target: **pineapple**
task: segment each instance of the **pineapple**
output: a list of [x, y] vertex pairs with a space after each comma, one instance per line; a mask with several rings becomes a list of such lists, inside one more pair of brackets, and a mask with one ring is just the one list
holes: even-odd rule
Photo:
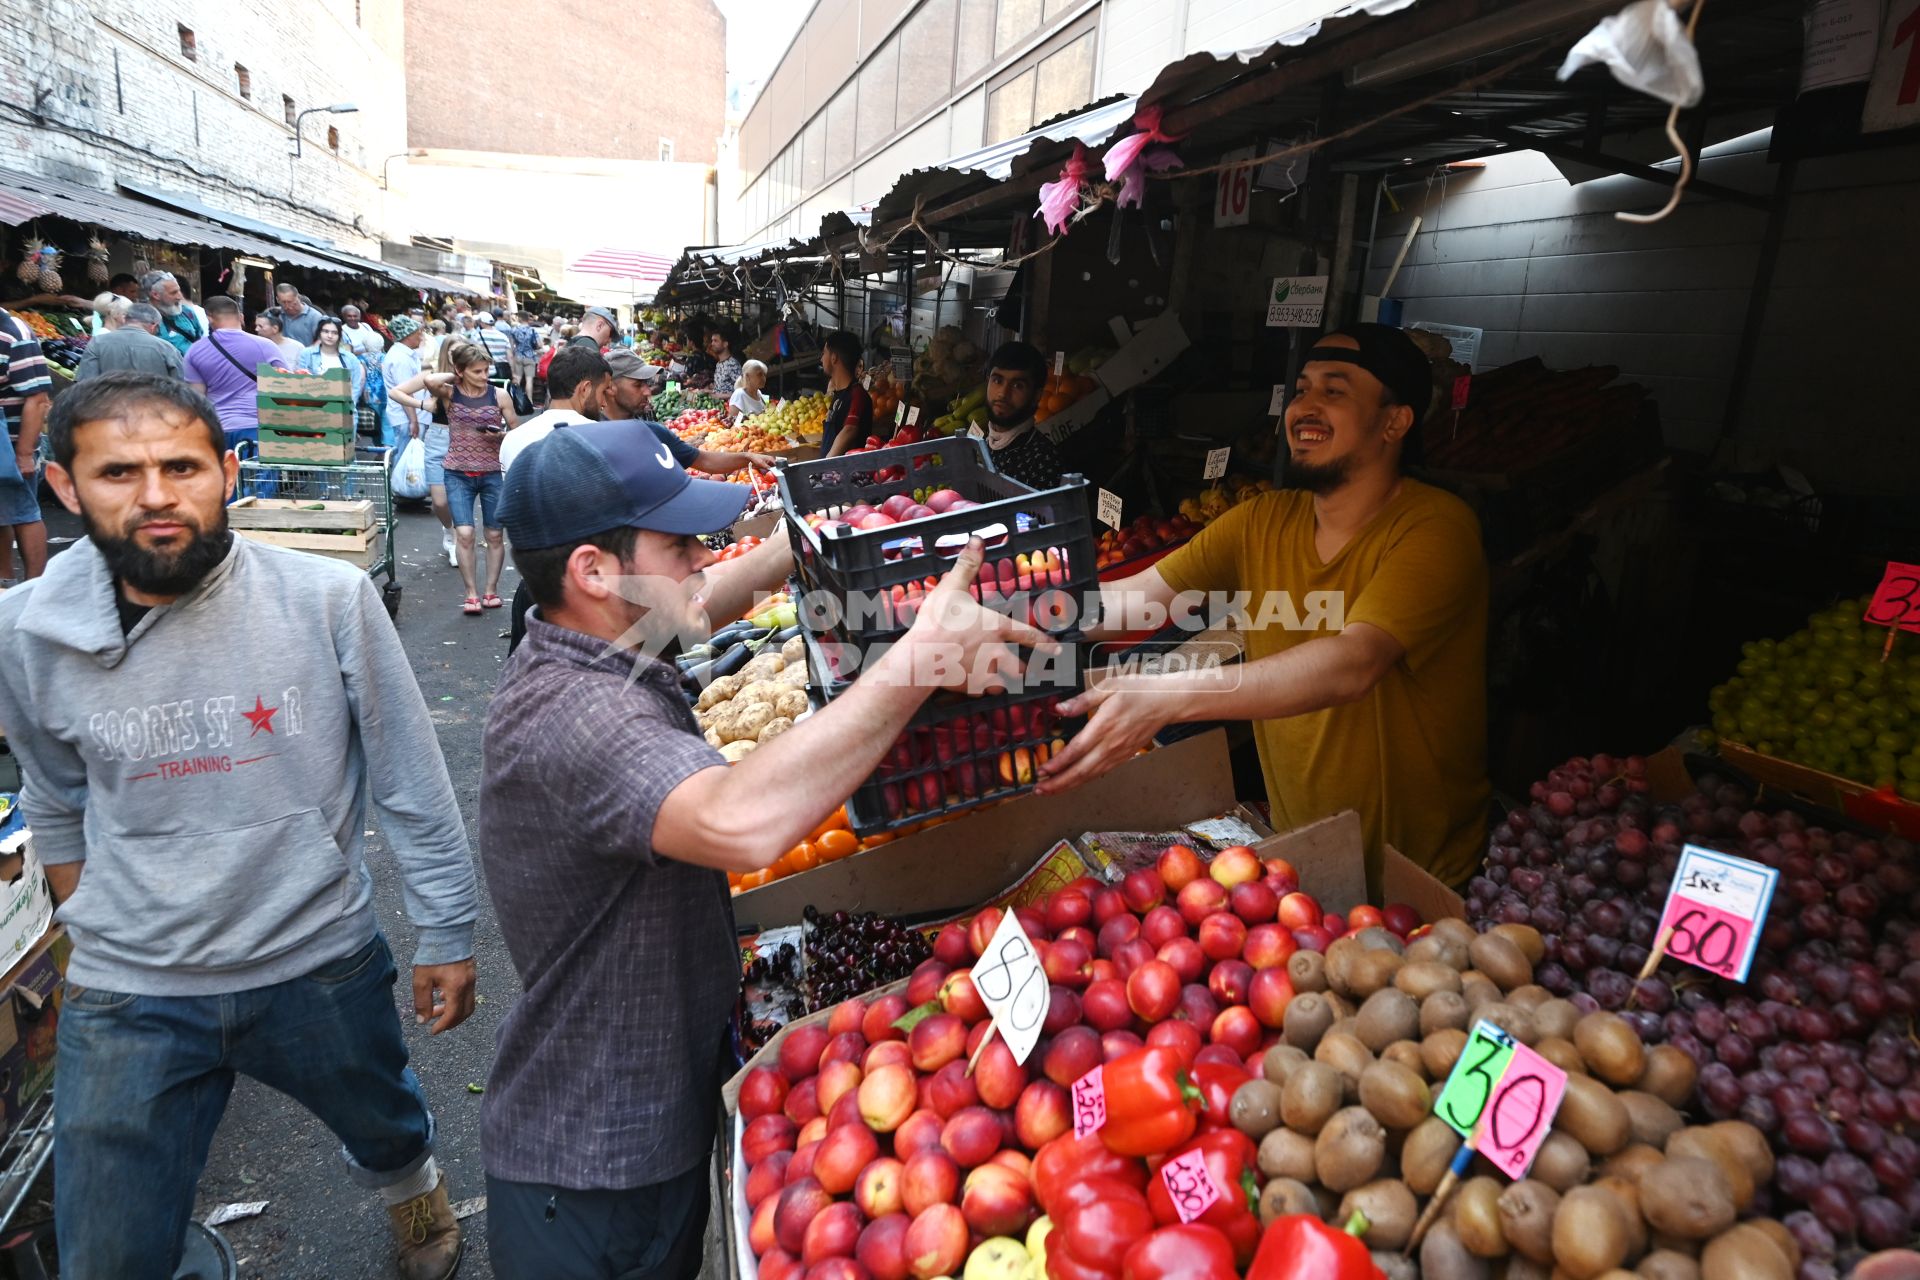
[[20, 282], [30, 287], [37, 285], [40, 267], [40, 253], [44, 243], [35, 237], [25, 241], [22, 252], [22, 258], [16, 273]]
[[64, 282], [59, 272], [62, 256], [55, 247], [49, 245], [42, 247], [37, 276], [38, 287], [47, 293], [58, 293], [64, 289]]
[[89, 238], [87, 261], [87, 274], [90, 281], [97, 284], [104, 285], [109, 282], [111, 275], [108, 264], [109, 255], [107, 245], [96, 235]]

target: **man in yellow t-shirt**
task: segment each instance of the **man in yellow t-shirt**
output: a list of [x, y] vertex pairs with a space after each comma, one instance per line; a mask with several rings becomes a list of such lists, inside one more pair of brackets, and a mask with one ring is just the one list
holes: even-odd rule
[[1481, 859], [1487, 814], [1485, 672], [1488, 579], [1475, 516], [1458, 498], [1401, 475], [1401, 450], [1429, 404], [1431, 375], [1427, 359], [1403, 332], [1385, 325], [1357, 324], [1324, 336], [1309, 353], [1286, 411], [1289, 489], [1243, 502], [1153, 567], [1102, 590], [1102, 635], [1193, 613], [1200, 594], [1240, 595], [1247, 617], [1247, 663], [1209, 671], [1114, 676], [1061, 708], [1092, 719], [1060, 755], [1043, 766], [1042, 792], [1059, 792], [1093, 779], [1138, 752], [1169, 722], [1246, 718], [1254, 725], [1276, 828], [1286, 830], [1353, 807], [1366, 825], [1369, 880], [1377, 886], [1382, 844], [1390, 844], [1449, 884], [1465, 882]]

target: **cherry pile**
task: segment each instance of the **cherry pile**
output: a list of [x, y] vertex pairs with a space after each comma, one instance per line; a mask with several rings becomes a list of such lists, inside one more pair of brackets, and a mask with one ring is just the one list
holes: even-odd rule
[[[1912, 1020], [1920, 1004], [1920, 861], [1908, 840], [1822, 828], [1793, 810], [1761, 811], [1743, 787], [1708, 776], [1677, 806], [1654, 802], [1641, 758], [1600, 756], [1570, 760], [1533, 787], [1529, 807], [1515, 810], [1493, 831], [1486, 866], [1468, 888], [1468, 915], [1482, 929], [1505, 922], [1531, 925], [1542, 933], [1546, 952], [1535, 981], [1580, 1007], [1618, 1010], [1648, 1042], [1671, 1042], [1701, 1064], [1697, 1105], [1714, 1119], [1740, 1118], [1769, 1134], [1778, 1156], [1775, 1178], [1760, 1211], [1780, 1214], [1804, 1250], [1799, 1280], [1823, 1280], [1843, 1273], [1860, 1250], [1910, 1245], [1920, 1227], [1920, 1046]], [[1672, 961], [1638, 982], [1682, 848], [1685, 843], [1726, 851], [1782, 872], [1749, 980], [1740, 986]]]
[[801, 983], [809, 1010], [820, 1010], [879, 986], [909, 976], [918, 965], [932, 956], [932, 946], [920, 931], [875, 913], [821, 912], [811, 904], [804, 909], [804, 976]]

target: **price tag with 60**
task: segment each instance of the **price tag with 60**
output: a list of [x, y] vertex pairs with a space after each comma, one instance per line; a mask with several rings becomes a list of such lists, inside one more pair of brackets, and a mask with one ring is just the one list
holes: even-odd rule
[[1006, 911], [983, 956], [971, 971], [974, 984], [992, 1017], [993, 1024], [1021, 1065], [1031, 1055], [1039, 1037], [1050, 1002], [1050, 986], [1039, 959], [1013, 911]]
[[1550, 1128], [1566, 1089], [1566, 1073], [1490, 1022], [1479, 1020], [1446, 1083], [1434, 1112], [1512, 1179], [1524, 1178]]
[[1746, 982], [1766, 915], [1779, 880], [1779, 871], [1763, 865], [1687, 844], [1677, 866], [1656, 936], [1665, 939], [1665, 954], [1737, 982]]

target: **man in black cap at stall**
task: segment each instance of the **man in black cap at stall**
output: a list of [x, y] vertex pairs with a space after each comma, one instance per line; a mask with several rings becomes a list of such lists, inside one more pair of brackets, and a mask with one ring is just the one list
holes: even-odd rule
[[1210, 596], [1246, 613], [1246, 662], [1207, 671], [1113, 677], [1060, 709], [1092, 718], [1062, 753], [1042, 766], [1044, 792], [1064, 791], [1099, 776], [1133, 755], [1167, 724], [1184, 721], [1253, 720], [1276, 829], [1292, 829], [1351, 807], [1363, 816], [1369, 876], [1377, 888], [1382, 847], [1390, 844], [1450, 884], [1467, 880], [1481, 857], [1489, 797], [1485, 768], [1485, 659], [1488, 580], [1476, 516], [1459, 498], [1403, 475], [1402, 459], [1434, 396], [1432, 366], [1403, 331], [1380, 324], [1354, 324], [1320, 338], [1307, 355], [1284, 416], [1290, 453], [1284, 489], [1240, 503], [1158, 564], [1102, 589], [1101, 635], [1152, 626], [1154, 610], [1192, 619]]

